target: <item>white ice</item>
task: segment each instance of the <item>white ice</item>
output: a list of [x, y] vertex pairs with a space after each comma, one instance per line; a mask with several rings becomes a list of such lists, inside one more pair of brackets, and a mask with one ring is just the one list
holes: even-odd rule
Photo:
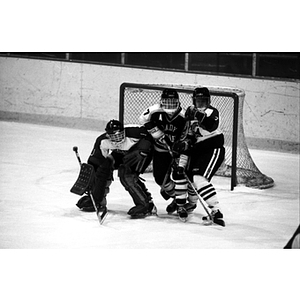
[[152, 217], [136, 220], [130, 219], [126, 212], [134, 205], [131, 198], [121, 185], [116, 172], [108, 199], [109, 214], [102, 226], [98, 223], [95, 213], [80, 212], [75, 205], [80, 197], [69, 192], [79, 173], [79, 164], [71, 147], [78, 146], [82, 161], [86, 161], [96, 138], [101, 132], [1, 121], [0, 126], [0, 142], [1, 166], [0, 188], [1, 192], [0, 209], [0, 248], [7, 249], [143, 249], [282, 249], [292, 235], [299, 223], [299, 155], [286, 153], [250, 150], [253, 159], [261, 171], [275, 180], [275, 187], [268, 189], [260, 190], [239, 186], [231, 192], [228, 178], [215, 177], [213, 182], [217, 190], [227, 227], [213, 226], [203, 226], [201, 221], [204, 211], [200, 204], [187, 223], [183, 223], [174, 216], [169, 216], [165, 210], [168, 203], [160, 195], [158, 187], [149, 173], [143, 175], [147, 186], [151, 192], [158, 210], [159, 217]]
[[1, 297], [6, 300], [27, 299], [110, 299], [195, 299], [210, 298], [239, 300], [295, 298], [297, 293], [299, 265], [299, 252], [282, 249], [292, 235], [299, 223], [299, 155], [293, 154], [251, 150], [251, 155], [261, 171], [274, 179], [276, 184], [273, 188], [265, 190], [236, 187], [234, 191], [230, 191], [228, 179], [216, 177], [213, 182], [216, 186], [226, 221], [226, 227], [201, 225], [201, 218], [204, 212], [200, 205], [186, 224], [167, 215], [165, 209], [168, 203], [160, 197], [158, 186], [154, 182], [151, 174], [145, 174], [146, 183], [153, 196], [159, 216], [136, 220], [129, 219], [127, 212], [134, 203], [121, 185], [116, 174], [108, 199], [109, 215], [101, 227], [94, 213], [86, 213], [79, 211], [75, 204], [80, 197], [69, 192], [79, 173], [79, 165], [72, 148], [78, 146], [82, 161], [86, 161], [99, 132], [1, 121], [0, 126], [0, 250], [0, 267]]

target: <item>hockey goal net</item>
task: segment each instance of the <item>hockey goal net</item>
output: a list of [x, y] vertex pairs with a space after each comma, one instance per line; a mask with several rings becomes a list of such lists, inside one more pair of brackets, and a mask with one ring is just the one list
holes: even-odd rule
[[[248, 187], [263, 189], [272, 187], [274, 183], [273, 179], [261, 173], [255, 164], [250, 154], [246, 143], [243, 126], [243, 105], [245, 96], [245, 92], [241, 89], [222, 87], [215, 87], [207, 86], [211, 94], [211, 104], [219, 110], [220, 118], [220, 128], [224, 134], [225, 138], [225, 145], [226, 152], [224, 161], [216, 175], [228, 177], [231, 177], [231, 191], [238, 184], [244, 185]], [[120, 86], [119, 119], [125, 124], [138, 124], [138, 118], [147, 107], [159, 102], [162, 90], [167, 87], [177, 88], [181, 105], [185, 109], [192, 104], [192, 93], [196, 86], [184, 85], [173, 85], [169, 84], [165, 85], [124, 83]]]

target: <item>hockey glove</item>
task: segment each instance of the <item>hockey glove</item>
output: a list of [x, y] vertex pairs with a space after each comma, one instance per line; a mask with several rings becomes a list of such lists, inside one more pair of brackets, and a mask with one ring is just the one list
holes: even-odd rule
[[176, 166], [174, 169], [174, 174], [173, 176], [175, 180], [177, 177], [177, 176], [181, 178], [182, 176], [183, 174], [184, 176], [184, 171], [185, 171], [184, 167], [180, 166]]
[[162, 144], [166, 145], [168, 145], [166, 146], [171, 148], [172, 144], [168, 136], [164, 135], [162, 137], [157, 140]]
[[196, 108], [195, 109], [194, 105], [192, 105], [188, 107], [185, 113], [185, 118], [188, 120], [194, 120]]
[[129, 167], [134, 165], [141, 161], [142, 159], [146, 158], [149, 153], [148, 153], [145, 151], [135, 150], [130, 152], [123, 157], [123, 161], [125, 165], [129, 166]]
[[152, 127], [154, 128], [148, 129], [149, 134], [150, 133], [154, 140], [161, 144], [166, 144], [170, 146], [171, 146], [172, 143], [171, 143], [170, 139], [166, 136], [164, 132], [156, 126]]
[[187, 150], [188, 150], [188, 145], [187, 141], [178, 141], [173, 144], [172, 150], [174, 153], [174, 154], [178, 155], [182, 153]]
[[149, 129], [147, 129], [149, 133], [150, 133], [154, 140], [160, 139], [164, 136], [164, 132], [161, 130], [156, 126], [153, 127]]
[[195, 120], [195, 119], [199, 121], [200, 124], [203, 120], [205, 116], [205, 113], [200, 111], [193, 105], [189, 107], [188, 107], [187, 111], [186, 109], [185, 118], [188, 120]]
[[173, 167], [174, 171], [173, 174], [173, 178], [178, 180], [184, 178], [185, 168], [188, 162], [188, 156], [184, 154], [181, 154], [179, 158], [178, 164], [175, 164]]

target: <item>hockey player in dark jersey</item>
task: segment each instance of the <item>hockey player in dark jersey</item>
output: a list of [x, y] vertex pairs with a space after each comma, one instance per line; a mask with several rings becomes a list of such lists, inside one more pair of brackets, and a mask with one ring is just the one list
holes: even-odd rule
[[[106, 132], [98, 137], [95, 142], [94, 147], [88, 159], [88, 163], [94, 167], [95, 173], [95, 180], [92, 190], [92, 194], [98, 211], [105, 210], [107, 203], [106, 197], [110, 190], [110, 186], [113, 179], [113, 171], [118, 169], [118, 174], [121, 183], [131, 196], [135, 205], [127, 213], [133, 218], [144, 217], [156, 213], [156, 208], [153, 203], [151, 195], [144, 184], [139, 177], [145, 170], [150, 163], [152, 158], [153, 141], [151, 136], [143, 126], [136, 126], [124, 127], [118, 120], [112, 120], [107, 123], [105, 130]], [[76, 205], [83, 211], [95, 211], [94, 207], [91, 200], [87, 195], [80, 199]]]
[[[171, 88], [167, 88], [162, 91], [160, 103], [155, 104], [144, 111], [139, 118], [140, 123], [144, 125], [152, 136], [154, 140], [153, 165], [153, 174], [155, 181], [161, 188], [161, 195], [167, 200], [171, 197], [175, 197], [174, 183], [170, 177], [170, 168], [173, 158], [169, 151], [169, 150], [180, 137], [185, 125], [184, 113], [179, 101], [179, 96], [176, 90]], [[171, 213], [177, 210], [176, 202], [173, 202], [167, 206], [167, 212]]]
[[[211, 214], [214, 223], [225, 226], [219, 204], [215, 188], [211, 182], [212, 178], [222, 163], [225, 155], [224, 140], [224, 135], [219, 129], [219, 111], [210, 104], [210, 92], [206, 87], [196, 88], [193, 92], [193, 105], [187, 108], [185, 115], [187, 120], [185, 132], [179, 141], [173, 147], [173, 151], [180, 154], [178, 165], [172, 175], [175, 182], [176, 202], [179, 207], [178, 210], [179, 217], [183, 219], [187, 218], [189, 212], [191, 212], [196, 208], [198, 197], [192, 188], [188, 185], [188, 181], [185, 179], [184, 172], [188, 175], [189, 180], [193, 184], [201, 198], [205, 201], [211, 210]], [[189, 203], [185, 202], [188, 197]], [[202, 219], [207, 220], [208, 216]]]

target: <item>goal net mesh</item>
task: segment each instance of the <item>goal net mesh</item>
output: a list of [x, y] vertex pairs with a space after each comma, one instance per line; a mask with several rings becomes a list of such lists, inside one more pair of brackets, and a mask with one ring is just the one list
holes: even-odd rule
[[[215, 175], [230, 177], [235, 176], [235, 180], [236, 184], [240, 184], [249, 187], [263, 189], [271, 187], [274, 185], [273, 179], [267, 176], [260, 171], [254, 162], [250, 154], [246, 143], [243, 126], [243, 106], [245, 95], [244, 90], [222, 87], [208, 87], [211, 94], [211, 104], [219, 110], [220, 118], [219, 128], [224, 133], [225, 141], [224, 145], [226, 152], [224, 161]], [[161, 94], [163, 87], [172, 87], [177, 89], [181, 105], [185, 109], [192, 104], [192, 92], [196, 86], [178, 85], [161, 85], [129, 84], [123, 83], [120, 89], [120, 119], [126, 124], [139, 124], [138, 118], [146, 108], [160, 101]], [[233, 155], [233, 144], [236, 149], [235, 155]], [[234, 158], [236, 167], [232, 168]], [[234, 113], [236, 104], [237, 108], [236, 113]], [[151, 167], [147, 171], [151, 171]], [[236, 133], [234, 135], [234, 128]]]

